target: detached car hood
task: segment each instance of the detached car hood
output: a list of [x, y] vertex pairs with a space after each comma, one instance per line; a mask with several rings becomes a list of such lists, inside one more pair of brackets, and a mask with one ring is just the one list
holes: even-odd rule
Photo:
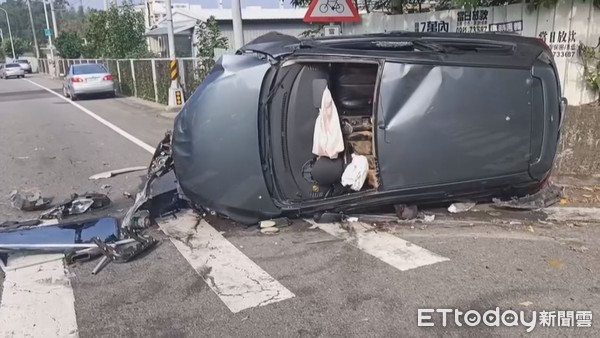
[[258, 121], [259, 99], [262, 81], [271, 64], [250, 55], [224, 55], [216, 64], [209, 74], [186, 103], [175, 120], [172, 140], [174, 168], [180, 186], [186, 196], [196, 205], [243, 223], [249, 224], [278, 215], [280, 211], [273, 203], [266, 185], [261, 164]]

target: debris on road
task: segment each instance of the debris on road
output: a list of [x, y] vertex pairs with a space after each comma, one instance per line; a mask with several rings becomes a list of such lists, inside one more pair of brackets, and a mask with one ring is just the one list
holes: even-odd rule
[[507, 201], [502, 201], [497, 198], [493, 199], [494, 206], [498, 208], [509, 209], [532, 210], [537, 210], [549, 207], [559, 202], [562, 206], [562, 188], [552, 184], [548, 184], [547, 186], [536, 193], [519, 198], [513, 198]]
[[426, 222], [431, 222], [435, 221], [435, 216], [436, 218], [435, 214], [431, 214], [433, 215], [424, 215], [424, 216], [423, 220]]
[[59, 205], [44, 212], [40, 215], [40, 219], [50, 219], [55, 218], [59, 220], [66, 216], [82, 214], [91, 209], [98, 209], [107, 206], [111, 203], [110, 199], [107, 195], [94, 192], [88, 192], [82, 195], [72, 194], [70, 199]]
[[265, 220], [267, 221], [261, 221], [259, 225], [261, 229], [273, 227], [277, 226], [276, 225], [276, 223], [274, 221], [270, 220]]
[[530, 301], [527, 301], [519, 303], [519, 305], [522, 305], [527, 307], [533, 304], [534, 303]]
[[40, 210], [45, 208], [51, 203], [52, 199], [42, 197], [41, 192], [35, 188], [30, 190], [23, 190], [25, 191], [14, 190], [10, 193], [9, 198], [13, 207], [23, 211], [31, 211]]
[[466, 212], [470, 210], [474, 207], [475, 207], [476, 203], [472, 202], [466, 202], [462, 203], [454, 203], [448, 207], [448, 211], [451, 213], [459, 213]]
[[0, 223], [0, 230], [5, 229], [5, 230], [10, 229], [16, 229], [22, 227], [34, 226], [40, 224], [41, 222], [40, 220], [36, 219], [35, 220], [21, 221], [6, 221], [2, 223]]
[[575, 252], [580, 253], [584, 253], [589, 250], [588, 248], [582, 245], [583, 246], [577, 246], [579, 247], [573, 246], [569, 246], [569, 249]]
[[121, 239], [118, 219], [111, 217], [103, 217], [97, 218], [49, 225], [45, 224], [25, 227], [21, 227], [16, 229], [4, 230], [0, 229], [0, 250], [9, 251], [15, 250], [40, 251], [51, 253], [66, 253], [74, 249], [95, 247], [91, 239], [98, 238], [103, 242], [110, 243], [115, 242]]
[[280, 230], [279, 228], [275, 227], [268, 227], [266, 228], [261, 228], [261, 233], [266, 234], [274, 234], [279, 232]]
[[313, 216], [313, 220], [318, 223], [333, 223], [342, 222], [343, 220], [344, 215], [340, 213], [324, 212], [325, 213], [320, 213], [316, 214]]
[[394, 208], [399, 219], [407, 220], [411, 220], [416, 218], [418, 214], [418, 209], [416, 205], [411, 205], [397, 204], [399, 205], [394, 205]]
[[550, 258], [552, 259], [547, 259], [547, 261], [546, 261], [549, 266], [553, 268], [560, 268], [564, 266], [564, 262], [561, 260], [557, 258]]
[[93, 180], [109, 178], [116, 176], [120, 174], [138, 171], [146, 170], [149, 168], [146, 166], [136, 166], [134, 167], [129, 167], [121, 169], [111, 170], [93, 175], [88, 178], [91, 180]]

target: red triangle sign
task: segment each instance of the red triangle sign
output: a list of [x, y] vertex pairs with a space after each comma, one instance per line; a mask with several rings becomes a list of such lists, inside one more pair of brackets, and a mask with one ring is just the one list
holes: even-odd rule
[[356, 8], [352, 2], [352, 0], [312, 0], [303, 20], [305, 22], [356, 22], [361, 20], [360, 16]]

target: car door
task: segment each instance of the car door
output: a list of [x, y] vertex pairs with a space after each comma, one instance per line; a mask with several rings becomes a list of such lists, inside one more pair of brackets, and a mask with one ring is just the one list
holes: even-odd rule
[[512, 69], [422, 64], [408, 64], [387, 62], [384, 68], [380, 90], [377, 143], [377, 155], [379, 159], [382, 186], [386, 190], [469, 182], [526, 173], [530, 156], [531, 122], [530, 89], [531, 73], [524, 69]]

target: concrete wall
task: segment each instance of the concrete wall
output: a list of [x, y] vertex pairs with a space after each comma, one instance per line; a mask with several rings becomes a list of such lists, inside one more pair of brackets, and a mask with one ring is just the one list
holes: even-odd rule
[[583, 79], [583, 68], [578, 57], [576, 49], [579, 42], [595, 46], [600, 38], [600, 9], [593, 7], [592, 1], [572, 0], [559, 0], [555, 8], [541, 8], [537, 10], [529, 11], [526, 3], [494, 7], [483, 7], [472, 10], [453, 10], [424, 13], [400, 15], [388, 15], [381, 13], [364, 14], [360, 23], [350, 23], [342, 25], [343, 34], [383, 32], [396, 30], [421, 31], [468, 32], [487, 31], [513, 31], [525, 36], [544, 38], [554, 52], [557, 65], [562, 84], [564, 95], [572, 105], [586, 104], [595, 100], [593, 93], [586, 89]]
[[562, 132], [562, 137], [557, 156], [555, 167], [558, 174], [567, 175], [583, 176], [587, 177], [600, 175], [600, 106], [594, 105], [583, 105], [578, 107], [570, 107], [565, 118], [565, 125]]

